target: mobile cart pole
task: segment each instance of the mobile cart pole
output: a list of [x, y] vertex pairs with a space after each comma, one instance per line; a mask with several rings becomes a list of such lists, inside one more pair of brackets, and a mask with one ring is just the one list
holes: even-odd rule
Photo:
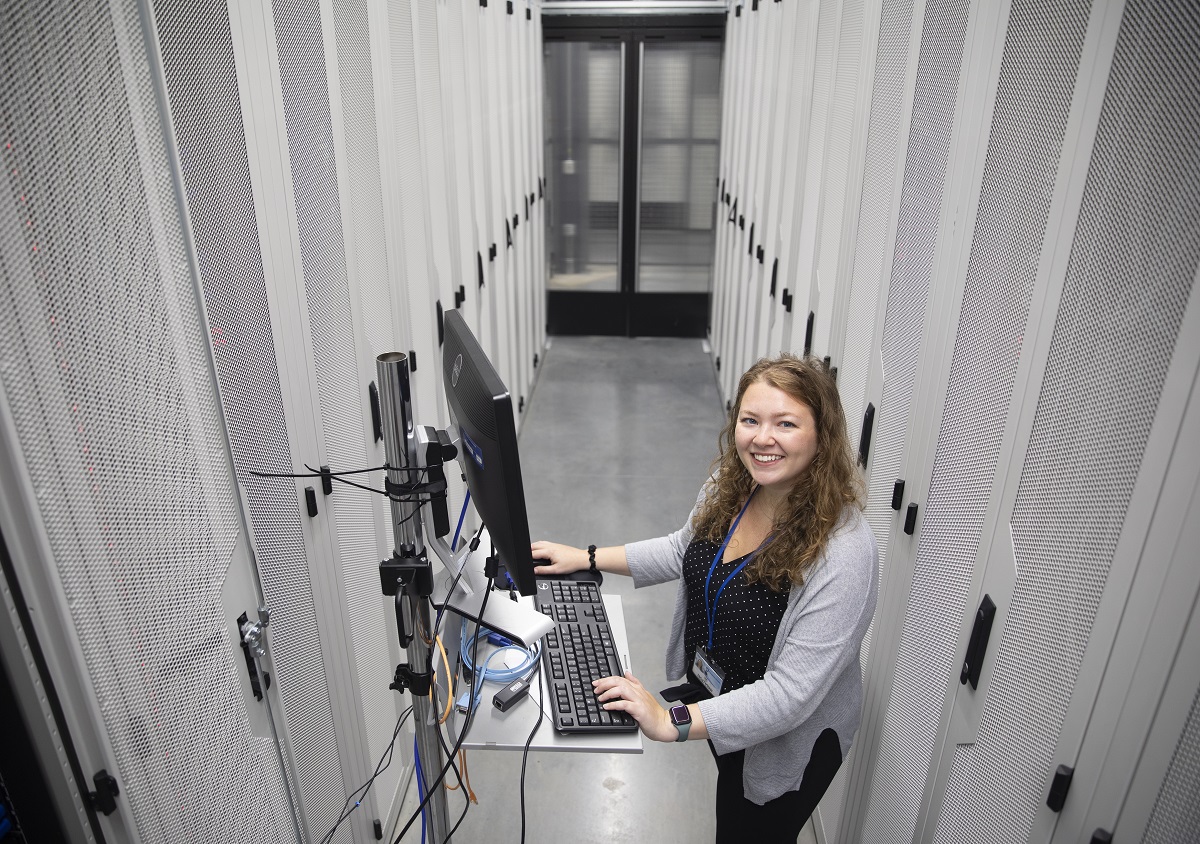
[[[397, 628], [401, 648], [407, 651], [407, 663], [397, 667], [393, 688], [409, 691], [412, 697], [414, 726], [423, 782], [429, 784], [436, 783], [444, 761], [437, 734], [436, 715], [431, 694], [432, 678], [426, 669], [430, 664], [430, 648], [419, 634], [421, 630], [432, 632], [428, 600], [433, 588], [433, 575], [422, 534], [419, 491], [427, 486], [418, 469], [418, 432], [413, 420], [408, 358], [403, 353], [391, 352], [377, 356], [377, 367], [384, 445], [388, 468], [386, 486], [389, 493], [394, 540], [394, 550], [391, 558], [380, 565], [383, 593], [394, 596]], [[446, 841], [449, 832], [445, 791], [440, 786], [426, 785], [435, 790], [427, 805], [430, 840], [439, 844]]]

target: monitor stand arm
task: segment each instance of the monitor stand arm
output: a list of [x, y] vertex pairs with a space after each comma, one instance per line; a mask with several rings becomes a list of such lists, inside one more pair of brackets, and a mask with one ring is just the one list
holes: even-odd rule
[[[481, 534], [479, 547], [473, 553], [467, 546], [455, 553], [441, 538], [431, 541], [430, 546], [448, 571], [436, 579], [432, 600], [436, 607], [446, 606], [455, 613], [471, 621], [478, 623], [528, 648], [548, 632], [554, 629], [554, 621], [525, 602], [517, 603], [502, 595], [493, 595], [480, 615], [486, 581], [484, 574], [485, 548], [489, 545], [486, 527]], [[461, 570], [461, 574], [453, 592], [448, 589]]]

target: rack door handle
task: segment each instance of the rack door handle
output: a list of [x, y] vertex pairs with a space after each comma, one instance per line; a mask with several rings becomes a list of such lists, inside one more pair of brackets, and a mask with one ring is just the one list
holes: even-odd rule
[[988, 644], [996, 610], [996, 606], [989, 595], [985, 594], [977, 611], [960, 677], [960, 685], [970, 682], [972, 689], [977, 689], [982, 667]]
[[858, 458], [859, 466], [866, 467], [869, 455], [873, 433], [873, 426], [875, 414], [875, 407], [872, 403], [868, 403], [864, 412], [863, 423], [861, 428]]

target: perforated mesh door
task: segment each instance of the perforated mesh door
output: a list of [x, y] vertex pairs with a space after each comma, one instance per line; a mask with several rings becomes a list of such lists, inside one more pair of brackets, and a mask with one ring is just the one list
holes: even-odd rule
[[838, 377], [839, 389], [846, 410], [851, 442], [858, 443], [861, 432], [877, 309], [887, 257], [885, 253], [893, 210], [902, 116], [904, 109], [906, 89], [905, 80], [912, 20], [913, 0], [884, 0], [882, 8], [864, 163], [864, 175], [854, 244], [845, 345]]
[[962, 307], [929, 494], [894, 679], [894, 691], [884, 729], [884, 747], [904, 747], [906, 752], [890, 754], [872, 799], [871, 829], [892, 829], [911, 836], [936, 740], [937, 728], [976, 556], [1013, 384], [1080, 49], [1086, 4], [1062, 4], [1052, 9], [1030, 3], [1016, 3], [1011, 12]]
[[[881, 572], [887, 564], [895, 514], [889, 507], [893, 483], [900, 475], [922, 337], [922, 330], [936, 248], [947, 159], [949, 154], [969, 4], [960, 0], [944, 0], [926, 5], [920, 58], [918, 62], [911, 127], [899, 213], [882, 348], [884, 384], [876, 419], [878, 433], [869, 489], [868, 519], [880, 540]], [[937, 708], [930, 710], [932, 689], [914, 683], [908, 674], [921, 662], [915, 653], [906, 653], [902, 639], [892, 693], [879, 741], [878, 761], [863, 827], [863, 841], [890, 842], [912, 836], [933, 738], [912, 730], [916, 718], [936, 719]], [[920, 603], [921, 612], [935, 612], [936, 604]]]
[[843, 230], [847, 191], [858, 191], [859, 186], [846, 183], [851, 165], [852, 137], [856, 113], [860, 107], [859, 91], [863, 45], [865, 6], [864, 0], [843, 0], [842, 5], [835, 76], [833, 80], [829, 108], [825, 155], [822, 170], [819, 228], [815, 261], [816, 271], [815, 282], [819, 288], [819, 302], [814, 338], [814, 350], [820, 350], [822, 356], [832, 354], [829, 346], [832, 318], [837, 299], [844, 299], [846, 286], [838, 277], [838, 266]]
[[[473, 163], [470, 144], [474, 136], [470, 129], [467, 65], [463, 7], [455, 2], [438, 7], [445, 15], [439, 23], [439, 40], [444, 88], [447, 92], [446, 109], [450, 119], [451, 166], [449, 176], [455, 192], [451, 225], [455, 232], [450, 239], [458, 244], [454, 259], [459, 277], [457, 282], [466, 298], [460, 307], [472, 325], [473, 311], [471, 304], [477, 296], [475, 221], [476, 205]], [[452, 303], [443, 303], [448, 310]]]
[[1189, 712], [1183, 732], [1173, 755], [1142, 839], [1142, 844], [1170, 844], [1186, 840], [1200, 829], [1200, 802], [1195, 798], [1200, 791], [1200, 689]]
[[311, 830], [331, 828], [344, 798], [328, 688], [325, 680], [294, 481], [250, 478], [249, 471], [290, 472], [292, 467], [266, 293], [229, 23], [224, 7], [211, 9], [184, 2], [159, 2], [155, 10], [211, 332], [235, 464], [245, 483], [249, 512], [258, 547], [258, 566], [271, 611], [271, 642], [298, 790]]
[[375, 111], [374, 80], [369, 37], [366, 0], [342, 0], [334, 5], [334, 22], [338, 51], [339, 90], [342, 108], [342, 127], [345, 143], [350, 204], [345, 210], [350, 219], [347, 249], [354, 265], [360, 317], [372, 357], [398, 348], [394, 335], [391, 275], [387, 252], [378, 131], [380, 123]]
[[[832, 83], [834, 78], [840, 7], [840, 0], [821, 0], [812, 73], [812, 94], [810, 118], [807, 126], [802, 128], [808, 133], [804, 176], [800, 198], [799, 220], [795, 228], [792, 266], [796, 268], [789, 281], [793, 284], [792, 295], [795, 300], [793, 310], [797, 312], [792, 347], [801, 351], [804, 343], [803, 325], [810, 306], [815, 266], [816, 239], [819, 232], [818, 224], [822, 169], [825, 165], [826, 144]], [[813, 346], [813, 353], [825, 352]]]
[[69, 609], [115, 760], [122, 797], [142, 842], [179, 842], [204, 829], [214, 840], [290, 840], [292, 832], [283, 781], [271, 742], [253, 737], [239, 685], [244, 664], [219, 599], [239, 527], [232, 481], [190, 272], [136, 4], [8, 3], [0, 7], [0, 58], [6, 83], [0, 91], [0, 132], [4, 190], [0, 200], [0, 376]]
[[[367, 372], [361, 372], [356, 354], [356, 338], [343, 238], [343, 222], [332, 150], [334, 146], [320, 13], [316, 3], [275, 1], [274, 7], [289, 155], [325, 457], [330, 466], [349, 469], [378, 464], [378, 451], [368, 457], [363, 384], [374, 377], [373, 360], [362, 362]], [[341, 784], [343, 789], [357, 787], [376, 760], [382, 757], [393, 737], [397, 699], [386, 683], [394, 670], [385, 618], [391, 604], [380, 593], [377, 570], [379, 529], [374, 521], [370, 494], [336, 482], [334, 493], [325, 500], [334, 518], [333, 564], [340, 573], [343, 591], [338, 612], [344, 612], [355, 671], [348, 672], [352, 685], [340, 693], [354, 708], [349, 714], [362, 723], [366, 747], [352, 751], [370, 754], [343, 769], [355, 779]], [[339, 78], [339, 91], [351, 89], [351, 102], [371, 113], [373, 104], [365, 9], [345, 9], [336, 18], [347, 27], [338, 33], [338, 54], [366, 53], [356, 74], [352, 58], [349, 78]], [[386, 817], [388, 798], [394, 793], [403, 765], [393, 764], [377, 781], [375, 817]], [[352, 140], [363, 158], [370, 152], [374, 134]], [[373, 131], [374, 119], [369, 116], [347, 128], [346, 135], [368, 127]], [[382, 219], [368, 219], [364, 235], [382, 230]], [[313, 827], [322, 832], [337, 820], [336, 814]], [[367, 216], [369, 204], [351, 218], [356, 222]], [[383, 245], [371, 242], [373, 253]]]
[[[1016, 839], [1026, 834], [1044, 797], [1042, 790], [1110, 567], [1136, 564], [1136, 559], [1113, 559], [1200, 256], [1200, 94], [1200, 58], [1195, 51], [1200, 25], [1194, 3], [1134, 1], [1125, 9], [1042, 385], [1011, 522], [1017, 577], [976, 742], [956, 749], [937, 841], [984, 841], [981, 827]], [[1129, 366], [1130, 350], [1136, 350], [1137, 366]]]

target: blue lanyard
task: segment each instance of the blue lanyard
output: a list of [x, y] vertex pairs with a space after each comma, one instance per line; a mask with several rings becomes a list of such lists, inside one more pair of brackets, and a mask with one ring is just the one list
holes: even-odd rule
[[770, 535], [750, 554], [724, 579], [710, 605], [708, 598], [710, 583], [713, 574], [722, 559], [727, 546], [758, 488], [757, 485], [752, 492], [727, 533], [711, 565], [706, 577], [704, 595], [708, 629], [707, 650], [711, 652], [713, 645], [716, 606], [725, 587], [754, 557], [770, 540]]

